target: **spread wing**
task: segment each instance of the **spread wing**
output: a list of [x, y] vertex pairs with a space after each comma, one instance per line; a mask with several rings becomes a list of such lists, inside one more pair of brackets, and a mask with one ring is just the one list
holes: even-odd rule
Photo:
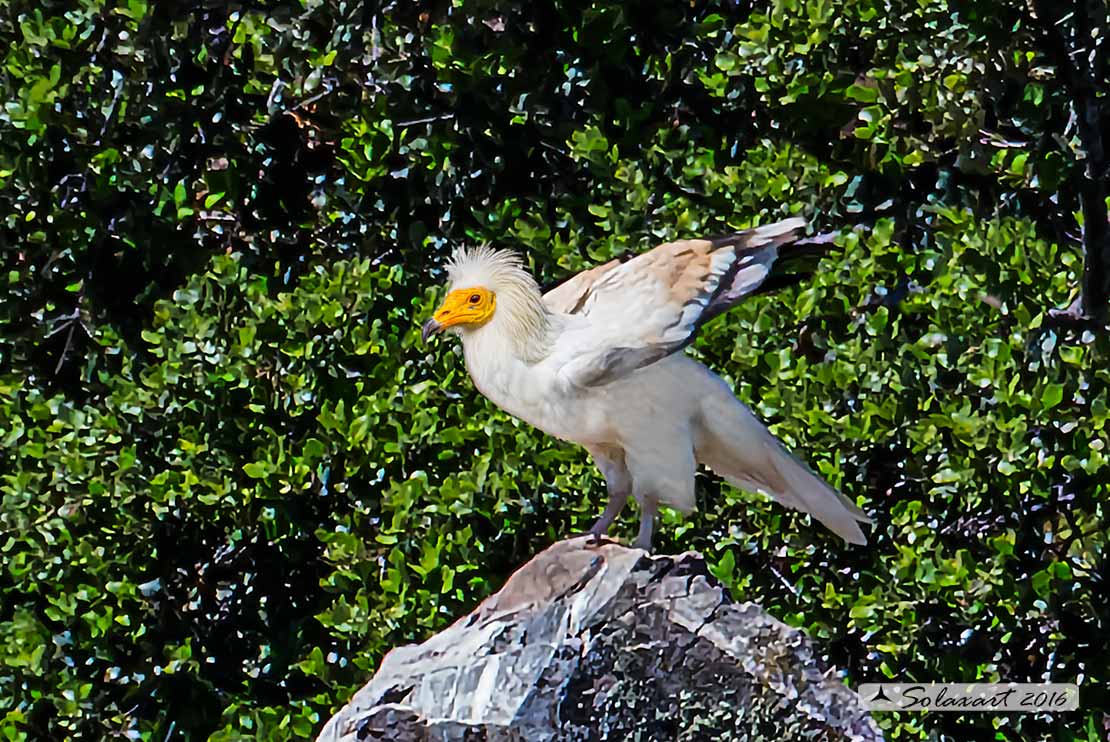
[[806, 224], [803, 218], [794, 218], [720, 237], [686, 240], [663, 244], [624, 263], [616, 260], [581, 273], [543, 296], [550, 310], [579, 316], [559, 338], [553, 355], [561, 365], [560, 373], [568, 383], [580, 386], [601, 385], [677, 351], [690, 344], [703, 324], [735, 305], [742, 297], [796, 283], [802, 276], [788, 272], [790, 263], [819, 254], [826, 239], [799, 241]]

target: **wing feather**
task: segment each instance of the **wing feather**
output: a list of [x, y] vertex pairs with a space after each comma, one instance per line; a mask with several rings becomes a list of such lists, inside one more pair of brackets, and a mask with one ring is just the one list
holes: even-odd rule
[[593, 289], [597, 281], [607, 273], [621, 264], [621, 260], [615, 259], [602, 265], [582, 271], [544, 294], [542, 299], [550, 310], [566, 314], [574, 314], [581, 310], [583, 304]]
[[[614, 261], [583, 272], [546, 294], [543, 299], [552, 310], [584, 318], [560, 338], [559, 358], [566, 360], [560, 372], [568, 383], [581, 386], [602, 385], [681, 349], [693, 341], [701, 325], [735, 305], [741, 298], [792, 278], [774, 268], [790, 250], [786, 248], [798, 240], [806, 225], [805, 219], [794, 218], [720, 237], [684, 240], [663, 244], [626, 262]], [[817, 246], [811, 240], [809, 252]]]

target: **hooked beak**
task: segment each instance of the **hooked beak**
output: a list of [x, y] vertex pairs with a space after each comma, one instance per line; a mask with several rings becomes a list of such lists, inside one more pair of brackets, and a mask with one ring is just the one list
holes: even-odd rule
[[441, 333], [445, 327], [432, 317], [423, 324], [421, 334], [423, 342], [427, 342], [430, 335]]

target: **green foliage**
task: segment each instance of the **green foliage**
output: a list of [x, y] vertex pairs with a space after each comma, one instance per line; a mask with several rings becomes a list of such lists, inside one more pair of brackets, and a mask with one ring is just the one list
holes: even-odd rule
[[776, 433], [876, 518], [868, 548], [848, 548], [804, 517], [704, 476], [695, 517], [664, 516], [658, 549], [700, 549], [734, 592], [811, 633], [852, 684], [872, 679], [1081, 681], [1083, 714], [1063, 717], [961, 715], [880, 716], [889, 739], [1100, 739], [1110, 676], [1102, 641], [1109, 619], [1106, 519], [1110, 343], [1104, 329], [1059, 325], [1046, 310], [1068, 303], [1082, 260], [1067, 236], [1075, 227], [1074, 154], [1065, 106], [1019, 4], [957, 10], [938, 2], [850, 5], [783, 1], [750, 13], [728, 2], [577, 9], [537, 5], [317, 2], [197, 8], [138, 0], [12, 2], [0, 24], [4, 108], [0, 116], [0, 241], [7, 274], [0, 311], [0, 734], [5, 739], [300, 739], [311, 735], [397, 644], [423, 639], [469, 609], [543, 545], [586, 528], [600, 511], [605, 486], [584, 454], [498, 412], [475, 392], [449, 343], [425, 348], [416, 329], [432, 308], [450, 246], [484, 241], [521, 250], [544, 282], [664, 239], [735, 229], [801, 212], [842, 236], [817, 275], [802, 287], [755, 300], [708, 326], [692, 351], [722, 372]]

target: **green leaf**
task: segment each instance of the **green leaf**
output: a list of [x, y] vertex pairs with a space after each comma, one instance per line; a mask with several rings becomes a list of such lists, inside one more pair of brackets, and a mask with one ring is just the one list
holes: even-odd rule
[[1041, 397], [1042, 405], [1045, 410], [1051, 409], [1057, 406], [1063, 399], [1063, 385], [1058, 383], [1045, 384]]

